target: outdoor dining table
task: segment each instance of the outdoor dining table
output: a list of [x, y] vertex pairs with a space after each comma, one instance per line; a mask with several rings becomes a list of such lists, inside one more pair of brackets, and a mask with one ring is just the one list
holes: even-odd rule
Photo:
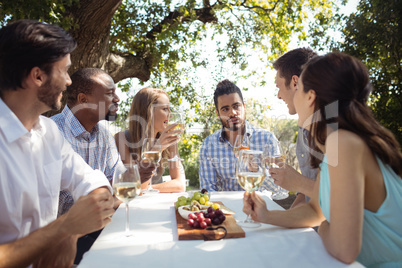
[[[244, 228], [245, 238], [234, 238], [209, 241], [199, 240], [179, 240], [178, 236], [174, 203], [178, 197], [187, 193], [154, 194], [139, 196], [129, 203], [130, 211], [130, 228], [133, 235], [128, 237], [124, 237], [125, 225], [125, 208], [123, 203], [113, 216], [110, 224], [106, 226], [92, 247], [84, 256], [78, 267], [82, 268], [105, 267], [170, 267], [175, 268], [184, 267], [188, 268], [201, 267], [205, 268], [210, 267], [308, 267], [365, 267], [357, 262], [347, 265], [337, 260], [328, 254], [318, 234], [311, 228], [304, 228], [290, 229], [262, 223], [258, 228]], [[237, 221], [244, 220], [246, 216], [242, 211], [243, 203], [243, 192], [211, 192], [211, 202], [220, 201], [235, 212], [234, 217]], [[284, 209], [270, 199], [269, 194], [260, 193], [264, 198], [269, 209], [282, 210]]]

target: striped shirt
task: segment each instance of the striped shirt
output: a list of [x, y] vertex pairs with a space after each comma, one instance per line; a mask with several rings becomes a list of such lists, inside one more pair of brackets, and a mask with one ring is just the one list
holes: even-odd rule
[[[50, 118], [55, 122], [65, 138], [71, 145], [74, 151], [82, 157], [88, 165], [95, 169], [102, 171], [110, 182], [112, 180], [115, 168], [120, 159], [114, 139], [111, 133], [106, 129], [107, 128], [99, 123], [89, 132], [85, 129], [71, 111], [67, 105], [66, 105], [62, 112]], [[59, 210], [58, 214], [61, 215], [68, 211], [74, 203], [74, 201], [70, 193], [66, 191], [61, 191], [59, 201]]]
[[[243, 190], [237, 181], [236, 175], [235, 174], [236, 158], [233, 152], [233, 146], [222, 135], [224, 129], [220, 129], [206, 138], [203, 143], [200, 150], [199, 169], [200, 187], [208, 190], [209, 191], [241, 191]], [[250, 150], [258, 150], [262, 151], [265, 144], [270, 144], [273, 151], [277, 140], [275, 136], [268, 131], [250, 124], [246, 121], [245, 127], [246, 127], [245, 133], [249, 136], [249, 143]], [[266, 178], [263, 183], [263, 187], [273, 191], [275, 188], [270, 181]]]
[[[296, 147], [296, 154], [301, 172], [304, 176], [313, 180], [316, 180], [318, 169], [313, 169], [310, 164], [310, 158], [308, 140], [308, 134], [309, 136], [308, 130], [307, 130], [303, 128], [299, 127], [299, 130], [297, 138]], [[306, 203], [309, 202], [310, 198], [306, 194], [305, 199]]]

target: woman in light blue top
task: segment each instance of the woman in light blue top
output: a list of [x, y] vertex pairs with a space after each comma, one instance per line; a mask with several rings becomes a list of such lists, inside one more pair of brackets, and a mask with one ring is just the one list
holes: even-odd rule
[[330, 53], [324, 56], [318, 56], [311, 60], [304, 69], [299, 79], [294, 101], [299, 118], [299, 125], [310, 131], [309, 141], [312, 167], [319, 167], [320, 171], [315, 186], [314, 195], [308, 204], [286, 211], [268, 211], [263, 200], [255, 192], [251, 195], [245, 194], [243, 210], [251, 215], [254, 220], [287, 227], [304, 227], [319, 226], [318, 232], [328, 252], [333, 256], [343, 262], [350, 263], [356, 260], [369, 267], [402, 267], [402, 156], [400, 146], [390, 131], [382, 127], [373, 117], [366, 103], [371, 89], [368, 72], [365, 66], [355, 58], [341, 53]]

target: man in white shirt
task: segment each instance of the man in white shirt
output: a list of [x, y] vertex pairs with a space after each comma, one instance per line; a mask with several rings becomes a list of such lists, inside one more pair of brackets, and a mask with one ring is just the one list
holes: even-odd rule
[[[296, 153], [300, 168], [301, 174], [292, 167], [288, 165], [285, 165], [280, 168], [270, 168], [271, 177], [274, 179], [275, 183], [290, 191], [298, 192], [297, 196], [291, 207], [294, 208], [308, 202], [309, 198], [312, 194], [317, 174], [317, 169], [311, 168], [310, 163], [309, 150], [307, 138], [308, 136], [308, 131], [300, 126], [296, 144]], [[276, 79], [276, 83], [278, 90], [278, 98], [283, 100], [287, 105], [289, 112], [292, 115], [297, 113], [293, 102], [293, 98], [297, 88], [297, 83], [303, 67], [309, 60], [317, 55], [314, 51], [309, 48], [297, 48], [286, 53], [277, 59], [273, 64], [274, 69], [277, 70]]]
[[[71, 82], [67, 72], [70, 65], [70, 53], [75, 49], [76, 43], [64, 30], [58, 27], [36, 21], [22, 20], [10, 24], [0, 29], [0, 203], [0, 267], [25, 267], [33, 264], [45, 267], [71, 267], [75, 256], [75, 245], [78, 237], [102, 228], [110, 222], [114, 211], [110, 185], [102, 172], [91, 169], [79, 155], [74, 152], [69, 143], [65, 140], [52, 120], [39, 115], [52, 109], [60, 109], [62, 93]], [[63, 189], [69, 190], [76, 201], [73, 207], [64, 215], [56, 219], [59, 193]]]

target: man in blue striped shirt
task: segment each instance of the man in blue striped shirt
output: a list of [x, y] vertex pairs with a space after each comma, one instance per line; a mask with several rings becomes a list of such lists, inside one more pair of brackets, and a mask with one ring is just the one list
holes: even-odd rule
[[[273, 146], [277, 146], [276, 139], [274, 135], [268, 131], [250, 124], [246, 121], [245, 106], [241, 91], [235, 84], [228, 80], [224, 80], [219, 82], [214, 93], [214, 101], [217, 115], [222, 123], [222, 128], [209, 136], [205, 139], [201, 147], [200, 154], [200, 166], [199, 171], [200, 187], [212, 191], [238, 191], [243, 190], [237, 181], [235, 173], [236, 158], [233, 152], [233, 145], [236, 139], [237, 135], [247, 135], [249, 138], [249, 144], [250, 150], [258, 150], [263, 151], [264, 145], [269, 144]], [[272, 191], [274, 190], [273, 184], [266, 179], [263, 185]]]
[[[114, 138], [105, 126], [98, 122], [104, 120], [112, 121], [116, 119], [117, 115], [119, 98], [116, 94], [116, 88], [113, 80], [107, 73], [100, 69], [96, 68], [84, 68], [75, 72], [71, 77], [72, 83], [66, 91], [67, 95], [67, 104], [61, 113], [51, 117], [57, 125], [62, 134], [71, 145], [74, 151], [80, 155], [88, 165], [95, 169], [102, 171], [111, 183], [116, 165], [120, 164], [120, 159], [115, 142]], [[83, 237], [78, 240], [77, 248], [76, 265], [80, 260], [83, 253], [88, 250], [100, 232], [96, 232]], [[67, 212], [74, 203], [72, 196], [68, 191], [60, 191], [58, 216]]]

